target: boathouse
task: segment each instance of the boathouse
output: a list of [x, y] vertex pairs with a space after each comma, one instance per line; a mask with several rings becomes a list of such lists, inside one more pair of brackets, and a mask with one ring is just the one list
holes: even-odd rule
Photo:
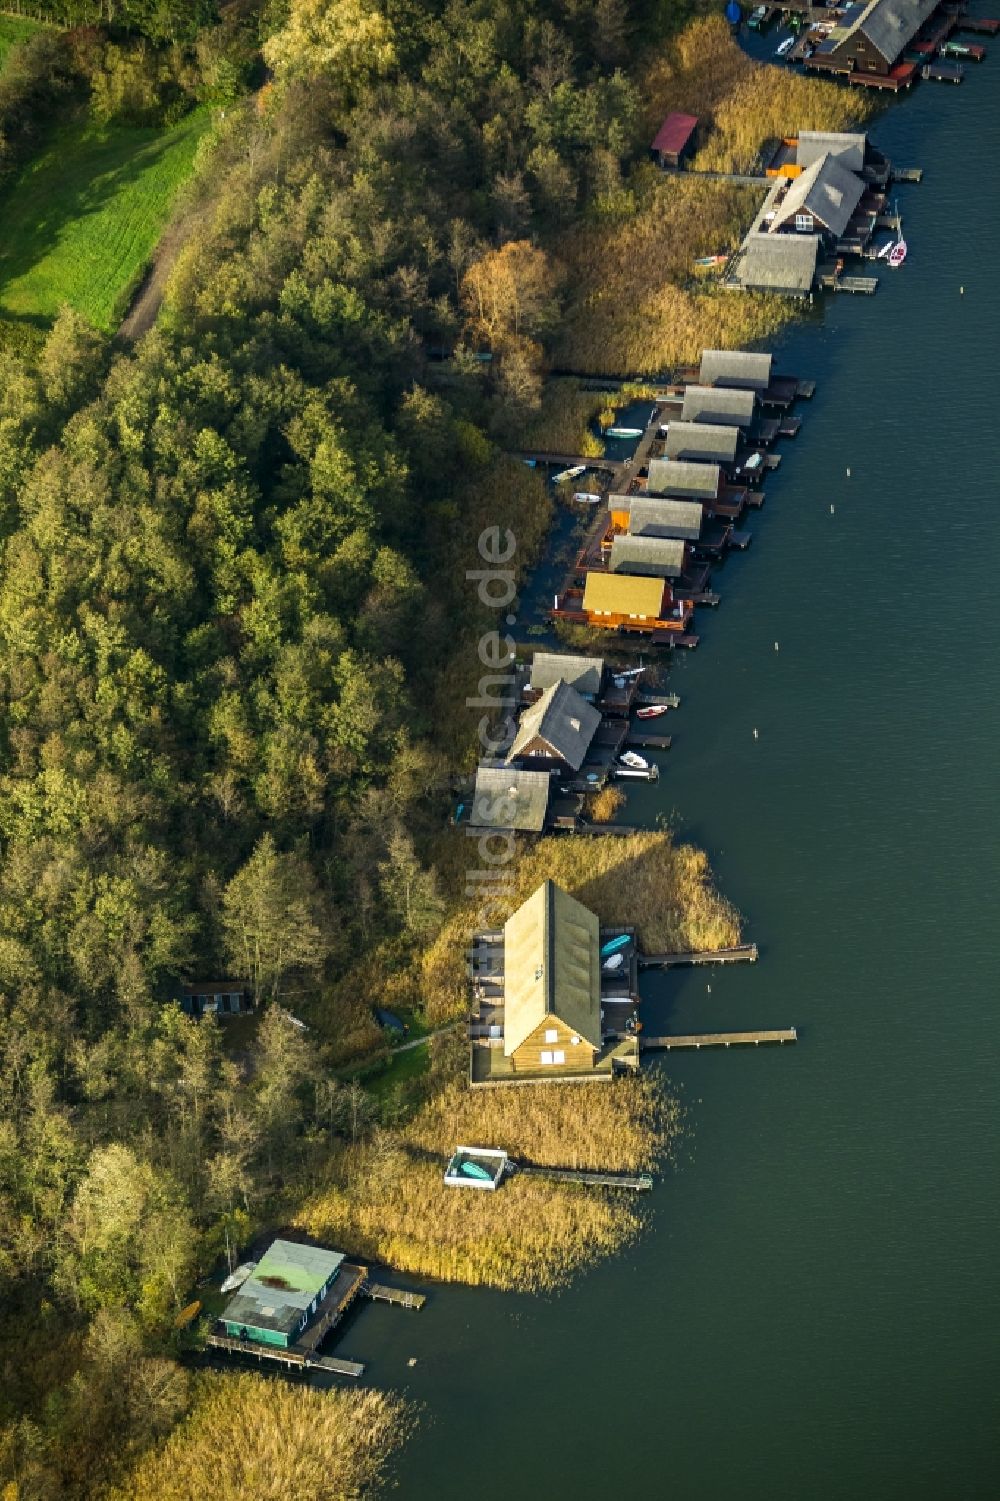
[[771, 383], [772, 356], [768, 353], [718, 350], [705, 350], [702, 354], [698, 381], [702, 387], [719, 387], [750, 390], [761, 393], [767, 390]]
[[802, 129], [796, 139], [796, 163], [799, 173], [812, 166], [817, 160], [827, 155], [838, 161], [841, 166], [860, 177], [864, 169], [866, 154], [866, 135], [861, 133], [808, 131]]
[[547, 814], [552, 777], [548, 771], [520, 769], [508, 766], [494, 767], [480, 765], [477, 771], [470, 826], [475, 829], [493, 829], [537, 833], [543, 830]]
[[182, 1010], [197, 1020], [209, 1012], [221, 1018], [250, 1011], [253, 1007], [253, 996], [244, 981], [233, 979], [197, 981], [183, 986], [180, 1002]]
[[677, 538], [696, 543], [701, 534], [705, 511], [701, 502], [669, 498], [635, 496], [629, 498], [628, 511], [611, 508], [611, 521], [618, 529], [634, 537], [665, 538]]
[[651, 535], [629, 535], [619, 534], [613, 538], [608, 565], [610, 572], [652, 577], [676, 581], [684, 575], [687, 563], [687, 543], [683, 539]]
[[544, 692], [537, 702], [523, 711], [515, 738], [506, 757], [507, 765], [527, 760], [536, 766], [578, 771], [583, 763], [601, 721], [601, 713], [571, 686], [560, 679]]
[[342, 1253], [279, 1239], [274, 1241], [249, 1277], [226, 1306], [220, 1319], [228, 1336], [265, 1345], [287, 1348], [295, 1343], [315, 1316], [339, 1273], [345, 1258]]
[[669, 618], [673, 598], [662, 578], [631, 576], [621, 573], [605, 573], [591, 570], [587, 573], [583, 599], [583, 610], [589, 624], [603, 627], [662, 628], [677, 628], [678, 620]]
[[839, 17], [838, 23], [824, 40], [817, 45], [806, 65], [812, 68], [843, 73], [888, 78], [900, 61], [909, 42], [938, 7], [940, 0], [869, 0], [848, 7]]
[[706, 461], [712, 464], [734, 463], [739, 439], [739, 428], [705, 423], [670, 421], [666, 437], [666, 455], [668, 459]]
[[[547, 880], [508, 918], [501, 930], [475, 935], [472, 951], [474, 1009], [470, 1024], [471, 1054], [470, 1083], [480, 1085], [611, 1079], [617, 1072], [638, 1067], [639, 1051], [634, 1028], [624, 1034], [618, 1022], [606, 1029], [602, 1014], [601, 933], [597, 916], [554, 882]], [[619, 994], [621, 979], [613, 982], [613, 994]]]
[[602, 658], [560, 653], [536, 652], [533, 656], [530, 679], [530, 688], [541, 694], [560, 681], [566, 682], [588, 701], [592, 702], [599, 697], [604, 673], [604, 662]]
[[772, 235], [767, 233], [751, 232], [746, 238], [734, 264], [732, 278], [724, 284], [740, 289], [765, 291], [791, 297], [802, 298], [809, 296], [816, 279], [820, 240], [817, 234]]
[[648, 465], [647, 490], [650, 495], [699, 500], [703, 503], [710, 503], [719, 497], [721, 485], [721, 471], [718, 464], [692, 462], [670, 459], [651, 459]]
[[772, 201], [773, 215], [768, 231], [771, 236], [782, 234], [821, 234], [834, 243], [843, 236], [865, 191], [865, 187], [861, 179], [841, 164], [836, 157], [827, 152], [820, 156], [799, 176], [778, 192]]
[[703, 386], [686, 386], [684, 393], [681, 417], [682, 422], [703, 423], [736, 427], [749, 427], [755, 415], [756, 397], [755, 391]]
[[679, 112], [671, 112], [663, 121], [651, 145], [651, 151], [654, 159], [661, 168], [678, 168], [686, 156], [690, 153], [699, 121], [697, 117]]

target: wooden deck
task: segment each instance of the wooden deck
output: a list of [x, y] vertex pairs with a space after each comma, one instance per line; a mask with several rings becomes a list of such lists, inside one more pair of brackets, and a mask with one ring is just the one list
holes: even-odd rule
[[365, 1286], [364, 1291], [366, 1296], [375, 1301], [381, 1301], [409, 1309], [421, 1309], [426, 1301], [426, 1295], [392, 1287], [383, 1284], [368, 1282]]
[[330, 1356], [322, 1356], [306, 1353], [293, 1348], [286, 1349], [244, 1341], [226, 1335], [210, 1334], [206, 1341], [210, 1347], [230, 1353], [251, 1356], [260, 1360], [270, 1360], [291, 1369], [318, 1370], [355, 1377], [362, 1375], [365, 1369], [362, 1363]]
[[795, 1027], [786, 1029], [681, 1035], [641, 1038], [642, 1051], [684, 1049], [699, 1049], [703, 1047], [729, 1047], [735, 1045], [781, 1044], [798, 1040]]
[[555, 1181], [580, 1183], [587, 1186], [604, 1187], [642, 1192], [650, 1190], [653, 1186], [653, 1178], [649, 1173], [630, 1174], [556, 1168], [526, 1164], [513, 1164], [518, 1175], [541, 1177]]
[[693, 965], [716, 964], [728, 964], [740, 962], [757, 962], [758, 950], [756, 943], [749, 943], [722, 949], [646, 955], [638, 955], [639, 968], [669, 968]]

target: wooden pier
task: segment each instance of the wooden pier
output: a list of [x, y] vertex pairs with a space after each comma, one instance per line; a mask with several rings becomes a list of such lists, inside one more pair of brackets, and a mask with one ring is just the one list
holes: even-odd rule
[[421, 1309], [426, 1301], [425, 1295], [368, 1281], [365, 1285], [364, 1290], [365, 1295], [374, 1301], [382, 1301], [397, 1306], [409, 1309]]
[[740, 962], [755, 962], [758, 958], [758, 948], [754, 942], [716, 950], [707, 950], [648, 955], [639, 954], [638, 959], [639, 968], [666, 968], [710, 964], [730, 964]]
[[520, 1175], [540, 1177], [555, 1181], [572, 1182], [594, 1187], [603, 1187], [641, 1192], [649, 1191], [653, 1186], [652, 1176], [646, 1172], [637, 1175], [570, 1169], [553, 1168], [526, 1164], [515, 1164], [511, 1161], [510, 1169]]
[[683, 1035], [641, 1038], [640, 1045], [643, 1051], [684, 1049], [699, 1049], [703, 1047], [729, 1047], [735, 1045], [783, 1044], [797, 1041], [797, 1030], [793, 1027], [785, 1029]]
[[634, 729], [629, 732], [626, 743], [631, 746], [642, 748], [669, 750], [672, 743], [672, 736], [647, 733], [640, 729]]
[[219, 1334], [210, 1334], [207, 1338], [207, 1343], [210, 1347], [234, 1354], [253, 1356], [259, 1360], [269, 1360], [284, 1366], [288, 1369], [315, 1370], [355, 1377], [361, 1376], [365, 1369], [362, 1363], [330, 1356], [320, 1356], [295, 1349], [264, 1345]]
[[895, 182], [918, 183], [922, 182], [923, 169], [918, 167], [901, 167], [893, 166], [891, 170], [891, 180]]
[[924, 80], [949, 82], [955, 84], [960, 84], [964, 77], [964, 69], [960, 63], [938, 62], [933, 62], [922, 65], [921, 75]]

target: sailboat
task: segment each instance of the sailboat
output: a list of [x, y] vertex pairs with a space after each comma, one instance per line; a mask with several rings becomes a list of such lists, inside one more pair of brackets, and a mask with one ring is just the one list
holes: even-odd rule
[[887, 258], [887, 262], [890, 267], [897, 268], [903, 264], [907, 254], [907, 243], [901, 236], [892, 247]]

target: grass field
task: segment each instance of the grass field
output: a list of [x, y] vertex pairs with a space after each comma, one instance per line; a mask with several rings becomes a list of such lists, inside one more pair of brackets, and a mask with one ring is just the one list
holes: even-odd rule
[[12, 48], [28, 40], [41, 29], [37, 23], [27, 18], [0, 16], [0, 73], [2, 73], [8, 55]]
[[121, 315], [123, 298], [152, 253], [168, 217], [177, 190], [190, 173], [197, 145], [209, 122], [208, 112], [198, 112], [168, 130], [122, 125], [100, 126], [92, 122], [62, 127], [51, 136], [45, 150], [28, 165], [0, 199], [0, 315], [40, 321], [52, 318], [66, 302], [103, 330], [112, 330]]

